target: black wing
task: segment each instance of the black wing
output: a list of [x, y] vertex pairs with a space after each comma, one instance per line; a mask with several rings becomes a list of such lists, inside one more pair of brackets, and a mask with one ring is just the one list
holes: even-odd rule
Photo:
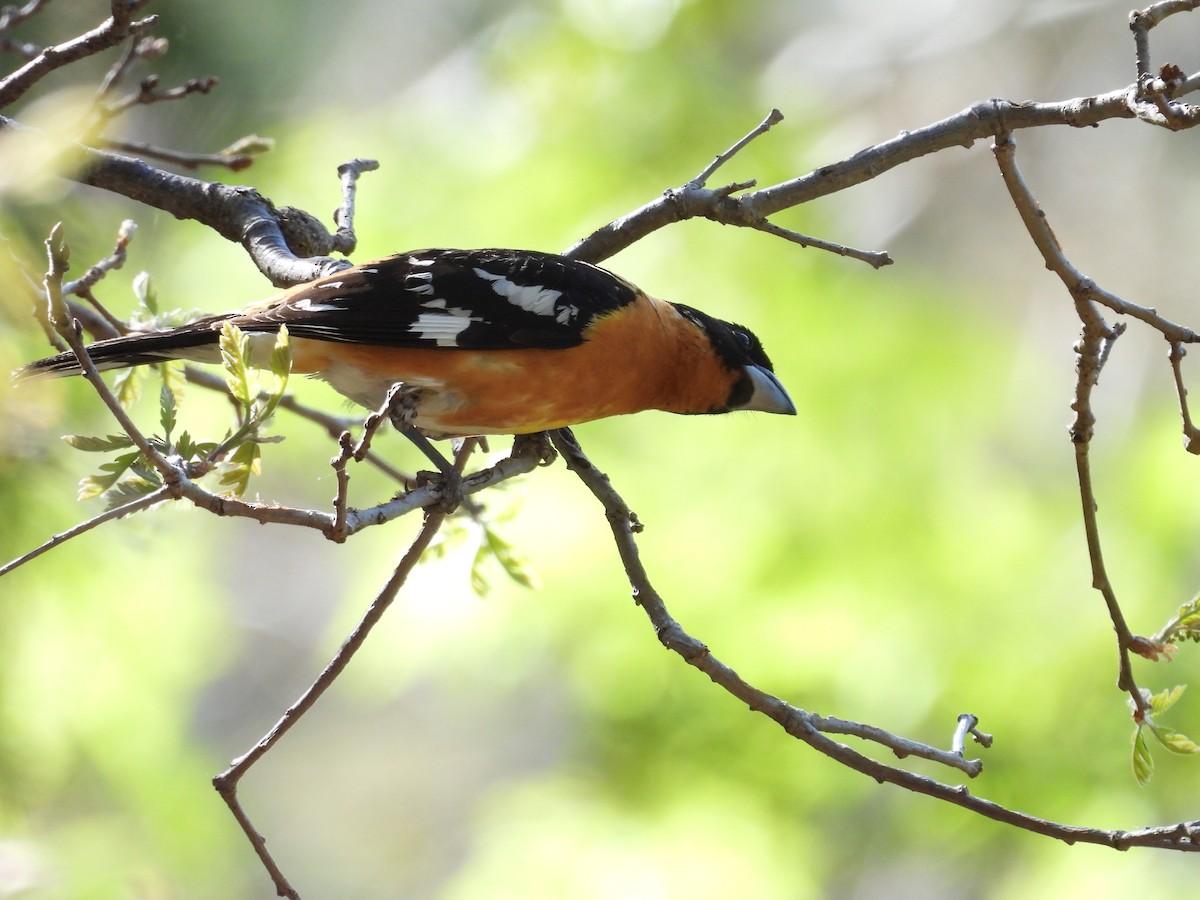
[[440, 347], [474, 349], [563, 348], [581, 344], [584, 330], [596, 318], [634, 302], [638, 289], [603, 269], [557, 255], [530, 251], [495, 249], [469, 250], [428, 249], [408, 252], [349, 269], [288, 292], [231, 318], [234, 324], [247, 331], [275, 330], [284, 323], [293, 336], [322, 340], [406, 347]]

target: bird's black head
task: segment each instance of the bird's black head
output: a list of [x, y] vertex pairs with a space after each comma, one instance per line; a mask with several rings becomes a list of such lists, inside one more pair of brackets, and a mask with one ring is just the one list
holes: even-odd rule
[[673, 304], [679, 313], [701, 328], [706, 334], [718, 356], [736, 377], [725, 407], [726, 411], [745, 409], [793, 415], [797, 412], [791, 399], [775, 375], [772, 364], [757, 336], [743, 326], [717, 319], [691, 307], [681, 304]]

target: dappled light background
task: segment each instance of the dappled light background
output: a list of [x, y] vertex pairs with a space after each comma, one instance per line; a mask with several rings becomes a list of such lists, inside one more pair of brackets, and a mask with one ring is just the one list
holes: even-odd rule
[[[870, 183], [777, 217], [787, 227], [894, 255], [884, 270], [700, 220], [658, 232], [605, 264], [654, 293], [751, 326], [763, 339], [801, 415], [682, 418], [658, 413], [585, 425], [576, 434], [646, 524], [641, 553], [675, 616], [751, 682], [798, 705], [946, 746], [959, 712], [972, 711], [997, 740], [971, 790], [1039, 816], [1113, 829], [1195, 818], [1200, 763], [1159, 753], [1155, 781], [1138, 789], [1128, 766], [1130, 723], [1116, 680], [1113, 633], [1088, 574], [1067, 426], [1076, 325], [1068, 296], [1040, 264], [982, 143], [903, 166]], [[663, 650], [630, 596], [600, 508], [560, 464], [485, 497], [496, 528], [538, 575], [536, 591], [517, 586], [493, 565], [481, 596], [469, 577], [479, 535], [462, 528], [421, 568], [340, 682], [241, 784], [247, 810], [306, 897], [584, 898], [1121, 896], [1194, 884], [1194, 862], [1171, 854], [1063, 846], [862, 778], [807, 750]], [[597, 0], [160, 2], [164, 84], [211, 73], [222, 79], [214, 95], [134, 111], [125, 136], [206, 152], [253, 131], [276, 139], [276, 150], [236, 177], [279, 202], [326, 214], [338, 204], [337, 164], [358, 155], [383, 163], [360, 183], [358, 261], [414, 247], [504, 245], [556, 250], [691, 177], [775, 106], [788, 117], [716, 177], [774, 183], [990, 98], [1055, 100], [1119, 88], [1135, 75], [1126, 3]], [[106, 526], [0, 580], [0, 897], [264, 897], [271, 885], [208, 780], [267, 730], [315, 676], [389, 574], [416, 525], [399, 521], [336, 546], [316, 536], [169, 507]], [[1198, 191], [1195, 135], [1112, 121], [1097, 129], [1017, 134], [1019, 161], [1074, 262], [1107, 287], [1195, 327], [1200, 317], [1185, 267]], [[1164, 343], [1130, 328], [1103, 374], [1095, 464], [1108, 561], [1134, 631], [1152, 634], [1200, 585], [1200, 469], [1181, 449]], [[122, 217], [139, 222], [128, 269], [105, 280], [98, 293], [118, 313], [131, 309], [134, 273], [152, 272], [162, 307], [223, 311], [271, 292], [241, 250], [196, 225], [52, 179], [0, 172], [0, 224], [18, 254], [34, 259], [50, 225], [64, 220], [77, 270], [109, 250]], [[85, 383], [0, 388], [0, 556], [10, 559], [99, 510], [74, 501], [75, 482], [100, 462], [57, 439], [112, 430]], [[281, 414], [255, 490], [265, 500], [326, 507], [334, 492], [329, 438]], [[46, 352], [15, 272], [0, 270], [0, 369]], [[46, 42], [92, 26], [106, 3], [53, 4], [25, 37]], [[1197, 20], [1179, 16], [1154, 34], [1159, 59], [1194, 67]], [[193, 434], [225, 428], [223, 405], [192, 388], [180, 412]], [[1175, 662], [1137, 672], [1153, 690], [1197, 680], [1197, 655], [1187, 647]], [[72, 68], [30, 98], [20, 116], [47, 115], [86, 74]], [[354, 472], [351, 502], [369, 506], [394, 489], [368, 472]], [[1200, 704], [1186, 695], [1170, 723], [1195, 737]], [[308, 382], [300, 395], [337, 412], [344, 401]], [[391, 439], [386, 451], [417, 467], [413, 450]], [[139, 411], [153, 427], [153, 395]]]

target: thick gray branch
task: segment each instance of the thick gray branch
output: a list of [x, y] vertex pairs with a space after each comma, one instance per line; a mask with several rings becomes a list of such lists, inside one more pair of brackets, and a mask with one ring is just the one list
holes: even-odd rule
[[[256, 265], [273, 284], [281, 287], [306, 282], [349, 266], [349, 262], [324, 255], [338, 248], [338, 239], [311, 215], [291, 207], [277, 207], [252, 188], [207, 181], [162, 170], [140, 160], [77, 145], [81, 164], [70, 176], [76, 181], [118, 194], [183, 219], [195, 220], [245, 248]], [[26, 128], [10, 118], [0, 116], [0, 130]]]

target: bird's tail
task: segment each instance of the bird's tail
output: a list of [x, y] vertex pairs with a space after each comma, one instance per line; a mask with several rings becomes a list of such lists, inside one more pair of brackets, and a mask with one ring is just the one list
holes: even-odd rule
[[[220, 327], [225, 316], [207, 318], [181, 327], [161, 332], [143, 332], [98, 341], [87, 346], [88, 353], [99, 371], [120, 369], [178, 359], [212, 363], [220, 361], [219, 349]], [[66, 352], [30, 363], [14, 372], [14, 378], [19, 381], [38, 377], [62, 377], [81, 374], [82, 369], [74, 353]]]

